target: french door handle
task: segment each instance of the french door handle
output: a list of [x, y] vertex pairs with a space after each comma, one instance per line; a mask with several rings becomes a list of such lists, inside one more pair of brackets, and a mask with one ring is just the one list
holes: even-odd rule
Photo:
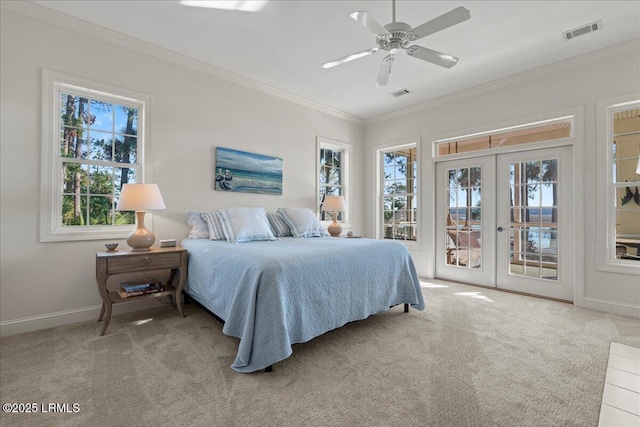
[[497, 228], [497, 231], [501, 232], [504, 231], [504, 228], [500, 226], [500, 227]]

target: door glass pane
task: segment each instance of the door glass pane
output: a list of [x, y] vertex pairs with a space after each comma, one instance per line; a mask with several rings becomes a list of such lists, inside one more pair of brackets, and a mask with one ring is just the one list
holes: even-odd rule
[[445, 172], [448, 179], [447, 188], [442, 190], [447, 192], [446, 197], [447, 203], [445, 215], [445, 240], [446, 264], [467, 268], [481, 269], [482, 265], [482, 190], [482, 176], [480, 167], [469, 167], [471, 168], [450, 169]]
[[510, 245], [509, 270], [510, 274], [557, 281], [558, 259], [558, 201], [557, 197], [558, 163], [556, 159], [548, 159], [523, 162], [511, 163], [509, 168], [510, 176]]

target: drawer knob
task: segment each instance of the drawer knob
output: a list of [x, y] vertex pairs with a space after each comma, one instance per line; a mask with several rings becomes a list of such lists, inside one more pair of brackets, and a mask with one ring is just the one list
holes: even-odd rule
[[149, 267], [151, 264], [151, 259], [150, 261], [149, 257], [145, 257], [143, 263], [143, 264], [145, 267]]

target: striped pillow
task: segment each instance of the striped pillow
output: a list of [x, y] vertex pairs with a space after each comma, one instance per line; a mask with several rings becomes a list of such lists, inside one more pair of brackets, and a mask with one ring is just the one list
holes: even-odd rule
[[307, 208], [279, 208], [278, 211], [284, 220], [289, 226], [294, 237], [298, 238], [315, 237], [324, 237], [329, 235], [327, 231], [313, 212]]
[[222, 225], [224, 233], [228, 242], [235, 243], [258, 241], [278, 240], [272, 233], [266, 214], [266, 210], [262, 207], [258, 208], [248, 207], [237, 207], [233, 208], [221, 209], [216, 212], [222, 221]]
[[288, 237], [293, 236], [291, 229], [284, 220], [280, 213], [275, 213], [267, 212], [267, 217], [269, 221], [274, 236], [279, 237]]
[[222, 220], [217, 210], [212, 212], [203, 212], [201, 215], [202, 220], [206, 223], [209, 234], [209, 240], [226, 240]]

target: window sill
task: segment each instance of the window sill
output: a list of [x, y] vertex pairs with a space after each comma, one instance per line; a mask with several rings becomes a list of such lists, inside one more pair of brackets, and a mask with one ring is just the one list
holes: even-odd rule
[[598, 269], [600, 271], [623, 274], [640, 275], [640, 261], [629, 261], [627, 262], [614, 260], [610, 260], [607, 262], [599, 266]]
[[116, 229], [109, 227], [98, 230], [70, 230], [66, 229], [58, 231], [53, 231], [47, 230], [40, 235], [40, 243], [54, 242], [75, 241], [106, 240], [124, 239], [134, 230], [134, 226], [128, 226], [125, 228], [120, 228]]

